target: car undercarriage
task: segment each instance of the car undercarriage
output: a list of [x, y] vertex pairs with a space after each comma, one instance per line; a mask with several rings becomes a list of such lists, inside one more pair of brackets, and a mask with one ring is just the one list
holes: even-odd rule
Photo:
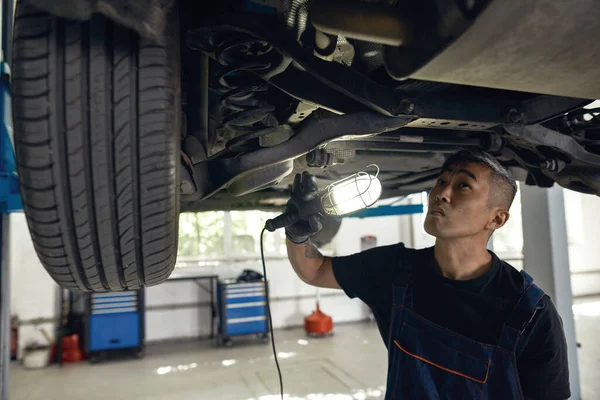
[[[215, 10], [190, 9], [183, 23], [187, 46], [183, 51], [185, 111], [188, 135], [183, 138], [182, 210], [261, 208], [282, 204], [295, 171], [310, 170], [324, 185], [375, 162], [380, 168], [385, 198], [429, 189], [446, 155], [464, 147], [478, 147], [494, 154], [521, 181], [547, 188], [556, 182], [569, 189], [595, 194], [600, 194], [600, 135], [594, 110], [581, 109], [598, 96], [594, 79], [581, 86], [565, 82], [575, 77], [566, 70], [581, 61], [551, 58], [555, 74], [566, 74], [553, 82], [540, 71], [548, 70], [544, 64], [535, 64], [524, 54], [518, 58], [517, 49], [505, 47], [514, 35], [500, 23], [508, 18], [496, 7], [514, 5], [506, 1], [472, 2], [470, 12], [460, 8], [470, 2], [430, 2], [404, 16], [408, 2], [398, 2], [395, 6], [383, 4], [283, 1], [274, 8], [251, 2], [236, 10], [231, 4]], [[476, 54], [461, 62], [453, 58], [460, 56], [463, 37], [451, 41], [460, 30], [472, 38], [485, 31], [489, 48], [503, 49], [515, 72], [496, 74], [495, 61]], [[534, 56], [545, 54], [543, 32], [535, 32], [540, 15], [530, 15], [514, 27], [531, 47], [539, 40]], [[578, 35], [563, 39], [575, 45], [582, 38]], [[476, 57], [481, 58], [477, 69], [468, 70]], [[500, 30], [490, 33], [491, 21]], [[455, 21], [443, 13], [458, 14]], [[588, 29], [599, 28], [595, 21]], [[438, 34], [436, 43], [429, 39]]]
[[[320, 188], [376, 163], [385, 199], [430, 189], [448, 155], [462, 148], [479, 148], [491, 153], [523, 183], [548, 188], [555, 183], [578, 192], [600, 195], [600, 110], [593, 102], [600, 97], [600, 61], [594, 49], [600, 30], [598, 3], [592, 0], [581, 0], [575, 5], [554, 0], [476, 0], [376, 1], [258, 0], [206, 2], [159, 0], [20, 0], [15, 21], [14, 93], [15, 139], [22, 195], [33, 235], [45, 242], [36, 248], [47, 269], [71, 267], [73, 277], [63, 278], [81, 290], [116, 290], [158, 283], [167, 277], [175, 262], [178, 213], [217, 210], [281, 210], [286, 204], [294, 174], [307, 170], [317, 177]], [[87, 283], [85, 261], [76, 251], [86, 249], [88, 226], [96, 238], [110, 238], [112, 244], [101, 245], [89, 259], [97, 261], [100, 283]], [[75, 232], [71, 242], [57, 242], [65, 226]], [[162, 239], [169, 255], [151, 251]], [[157, 268], [149, 282], [146, 273], [148, 263]], [[121, 253], [135, 254], [135, 260], [121, 261]], [[136, 278], [123, 268], [135, 264]], [[103, 277], [104, 264], [115, 268]]]
[[[519, 4], [505, 0], [442, 1], [430, 0], [417, 5], [407, 1], [344, 2], [300, 0], [262, 1], [257, 0], [204, 3], [180, 2], [177, 6], [180, 19], [183, 111], [181, 194], [182, 210], [269, 208], [283, 203], [294, 172], [307, 169], [318, 176], [322, 185], [374, 163], [380, 166], [385, 198], [428, 189], [447, 154], [465, 147], [479, 147], [497, 156], [522, 181], [546, 188], [557, 182], [565, 188], [600, 195], [600, 134], [596, 115], [582, 108], [599, 96], [598, 73], [592, 52], [594, 35], [600, 26], [586, 15], [598, 6], [587, 0], [572, 8], [550, 0], [538, 0], [533, 4]], [[97, 10], [151, 37], [159, 36], [170, 1], [81, 2], [66, 0], [52, 4], [39, 0], [37, 4], [63, 15], [85, 18]]]

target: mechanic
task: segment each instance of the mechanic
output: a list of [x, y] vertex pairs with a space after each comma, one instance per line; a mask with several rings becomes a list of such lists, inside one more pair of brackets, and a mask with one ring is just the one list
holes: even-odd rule
[[[402, 243], [375, 248], [345, 257], [324, 257], [310, 241], [310, 236], [321, 229], [319, 218], [315, 216], [286, 228], [288, 257], [297, 275], [305, 282], [313, 286], [343, 289], [350, 298], [358, 297], [372, 309], [382, 337], [388, 349], [388, 371], [386, 399], [526, 399], [563, 400], [570, 397], [567, 348], [561, 319], [551, 299], [532, 283], [532, 278], [524, 272], [519, 272], [487, 249], [487, 243], [494, 231], [502, 227], [509, 218], [509, 209], [518, 189], [512, 175], [490, 155], [482, 151], [462, 150], [447, 159], [429, 196], [429, 206], [424, 225], [426, 232], [437, 238], [434, 247], [417, 250], [405, 247]], [[306, 173], [296, 177], [288, 207], [292, 209], [317, 190], [314, 178]]]

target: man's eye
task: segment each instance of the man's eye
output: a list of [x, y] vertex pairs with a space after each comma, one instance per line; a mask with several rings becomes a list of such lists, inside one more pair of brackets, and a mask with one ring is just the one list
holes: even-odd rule
[[466, 183], [462, 183], [458, 186], [460, 186], [460, 188], [469, 188], [470, 190], [471, 186], [468, 184]]
[[437, 185], [441, 185], [445, 183], [444, 179], [440, 178], [437, 180]]

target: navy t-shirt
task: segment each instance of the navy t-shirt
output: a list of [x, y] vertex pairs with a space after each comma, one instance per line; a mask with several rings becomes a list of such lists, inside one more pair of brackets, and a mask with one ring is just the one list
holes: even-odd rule
[[[406, 249], [403, 244], [375, 248], [348, 256], [332, 258], [333, 271], [338, 283], [350, 298], [358, 297], [369, 306], [373, 313], [383, 339], [387, 342], [391, 321], [393, 280], [398, 263], [410, 255], [413, 260], [413, 308], [416, 313], [441, 326], [479, 342], [493, 345], [497, 344], [504, 323], [523, 291], [523, 277], [516, 269], [501, 260], [493, 253], [492, 267], [483, 275], [471, 280], [452, 280], [443, 276], [435, 259], [433, 247], [420, 250]], [[517, 365], [522, 388], [525, 396], [532, 399], [563, 400], [570, 397], [567, 349], [561, 318], [549, 296], [544, 296], [542, 309], [538, 311], [521, 336], [516, 349]]]

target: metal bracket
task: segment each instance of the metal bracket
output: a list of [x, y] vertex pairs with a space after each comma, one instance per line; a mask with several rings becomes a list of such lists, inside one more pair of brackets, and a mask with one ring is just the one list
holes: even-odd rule
[[571, 164], [583, 167], [597, 167], [600, 174], [600, 155], [589, 152], [582, 147], [574, 138], [551, 129], [549, 129], [541, 125], [531, 125], [527, 126], [507, 126], [504, 128], [514, 143], [515, 139], [520, 147], [526, 143], [535, 146], [543, 146], [551, 148], [556, 151], [565, 154], [567, 158], [573, 160]]
[[[546, 159], [540, 161], [540, 165], [525, 165], [528, 167], [539, 168], [543, 174], [551, 178], [565, 188], [585, 193], [600, 195], [600, 155], [589, 152], [584, 148], [572, 137], [547, 128], [541, 125], [530, 125], [528, 126], [505, 126], [505, 130], [509, 135], [506, 139], [518, 147], [529, 148], [543, 155]], [[543, 149], [551, 150], [553, 155], [545, 155]], [[552, 163], [554, 157], [559, 157], [562, 153], [564, 160], [559, 159]], [[552, 167], [560, 164], [561, 168]], [[550, 159], [551, 162], [542, 162]]]

